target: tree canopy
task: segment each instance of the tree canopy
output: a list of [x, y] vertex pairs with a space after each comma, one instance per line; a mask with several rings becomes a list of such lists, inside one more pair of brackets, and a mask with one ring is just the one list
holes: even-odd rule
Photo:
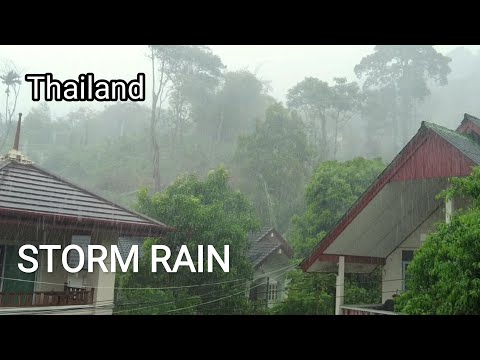
[[330, 161], [321, 163], [314, 172], [305, 192], [306, 209], [302, 215], [293, 216], [292, 227], [289, 233], [289, 239], [293, 245], [297, 256], [304, 257], [308, 255], [310, 250], [317, 244], [367, 188], [383, 169], [384, 165], [380, 159], [369, 160], [362, 158], [357, 158], [347, 162]]
[[[369, 160], [362, 158], [357, 158], [346, 162], [331, 161], [322, 163], [317, 167], [305, 192], [306, 209], [303, 214], [294, 216], [287, 237], [292, 244], [295, 252], [296, 262], [308, 256], [316, 244], [320, 242], [327, 233], [366, 189], [375, 178], [383, 170], [384, 165], [379, 159]], [[335, 274], [311, 273], [305, 273], [299, 270], [289, 274], [290, 279], [288, 297], [284, 303], [273, 309], [274, 314], [333, 314], [335, 301]], [[373, 303], [379, 302], [380, 294], [379, 286], [381, 277], [380, 272], [363, 276], [346, 275], [345, 301], [352, 304]]]
[[410, 134], [414, 111], [418, 102], [422, 102], [430, 93], [429, 79], [440, 85], [447, 85], [447, 75], [452, 71], [449, 66], [450, 58], [438, 52], [430, 45], [376, 45], [373, 52], [362, 59], [360, 63], [355, 66], [354, 71], [357, 76], [364, 79], [363, 90], [373, 90], [386, 91], [395, 99], [393, 116], [392, 121], [394, 146], [397, 151], [399, 146], [406, 143]]
[[[187, 312], [206, 314], [219, 313], [237, 313], [249, 307], [244, 296], [246, 283], [252, 276], [252, 265], [247, 257], [248, 243], [248, 232], [258, 229], [258, 221], [254, 214], [252, 206], [245, 196], [231, 188], [227, 171], [221, 168], [210, 172], [204, 180], [193, 174], [183, 176], [179, 178], [163, 192], [150, 195], [144, 189], [138, 196], [137, 209], [143, 213], [165, 222], [177, 230], [161, 239], [151, 239], [146, 245], [146, 252], [150, 253], [151, 244], [165, 244], [173, 249], [186, 244], [193, 258], [197, 259], [197, 246], [201, 244], [213, 245], [216, 250], [223, 253], [223, 245], [230, 245], [230, 271], [226, 273], [222, 271], [190, 273], [189, 269], [181, 268], [175, 273], [152, 273], [149, 258], [140, 263], [138, 273], [129, 272], [120, 277], [120, 286], [129, 288], [142, 287], [176, 287], [172, 290], [154, 290], [147, 292], [143, 290], [121, 290], [120, 309], [124, 308], [121, 304], [138, 303], [139, 299], [143, 302], [150, 302], [151, 308], [135, 310], [137, 305], [128, 305], [125, 310], [130, 313], [184, 313], [181, 308], [188, 307]], [[168, 304], [155, 305], [164, 298]], [[212, 283], [218, 284], [211, 286], [204, 286]]]
[[240, 137], [233, 161], [235, 180], [242, 191], [249, 195], [259, 216], [264, 224], [276, 227], [281, 231], [286, 231], [291, 216], [301, 207], [302, 201], [301, 195], [309, 173], [311, 150], [307, 142], [304, 124], [299, 116], [294, 112], [290, 112], [280, 104], [275, 104], [267, 109], [264, 121], [258, 123], [253, 134]]

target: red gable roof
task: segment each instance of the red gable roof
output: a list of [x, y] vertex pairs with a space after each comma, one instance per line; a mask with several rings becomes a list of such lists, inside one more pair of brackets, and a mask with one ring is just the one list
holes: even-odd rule
[[[471, 173], [471, 167], [480, 163], [480, 144], [467, 136], [434, 124], [422, 122], [422, 126], [417, 133], [347, 212], [311, 253], [299, 266], [306, 272], [317, 259], [336, 261], [337, 255], [325, 254], [323, 253], [367, 205], [382, 189], [389, 182], [431, 178], [465, 176]], [[368, 262], [381, 263], [380, 259], [372, 258], [364, 258]]]
[[480, 136], [480, 119], [477, 118], [471, 115], [465, 113], [464, 118], [462, 122], [456, 131], [463, 134], [471, 134], [473, 133], [479, 136]]

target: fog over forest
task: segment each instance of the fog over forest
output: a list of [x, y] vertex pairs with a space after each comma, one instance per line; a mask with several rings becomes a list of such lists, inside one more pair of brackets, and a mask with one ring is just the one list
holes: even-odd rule
[[[359, 156], [380, 157], [385, 161], [390, 160], [418, 128], [422, 119], [455, 128], [463, 113], [480, 114], [480, 108], [476, 96], [480, 88], [480, 54], [477, 46], [434, 46], [451, 59], [445, 85], [425, 75], [426, 93], [411, 94], [412, 101], [406, 133], [394, 141], [387, 98], [364, 100], [361, 89], [366, 77], [355, 76], [355, 67], [364, 57], [373, 52], [374, 46], [213, 46], [204, 49], [212, 63], [206, 71], [209, 83], [204, 85], [193, 79], [194, 93], [182, 94], [181, 130], [172, 118], [175, 108], [173, 96], [165, 100], [162, 110], [166, 115], [156, 128], [160, 149], [161, 186], [169, 185], [180, 173], [194, 171], [203, 174], [221, 164], [240, 171], [240, 160], [234, 160], [240, 136], [254, 134], [256, 123], [264, 121], [266, 108], [277, 101], [299, 111], [310, 145], [316, 141], [317, 150], [310, 167], [314, 167], [315, 161], [334, 159], [347, 160]], [[12, 69], [20, 74], [52, 72], [57, 80], [76, 79], [80, 73], [94, 72], [96, 79], [133, 79], [139, 71], [147, 73], [146, 101], [142, 103], [112, 103], [31, 102], [31, 84], [22, 83], [15, 112], [23, 112], [25, 118], [20, 148], [39, 164], [72, 179], [86, 181], [90, 187], [127, 205], [133, 200], [135, 191], [141, 186], [152, 187], [151, 150], [148, 138], [151, 102], [152, 73], [148, 46], [1, 46], [0, 51], [4, 72]], [[309, 105], [302, 104], [302, 80], [312, 78], [342, 92], [346, 102], [338, 120], [325, 120], [325, 139], [320, 139], [322, 131], [320, 122], [305, 111]], [[1, 151], [6, 152], [12, 143], [12, 123], [4, 120], [2, 124]], [[1, 108], [6, 108], [5, 94], [0, 97]], [[322, 96], [320, 87], [314, 96]], [[345, 78], [336, 84], [334, 78]], [[8, 106], [12, 107], [13, 91]], [[241, 182], [241, 175], [233, 179]]]
[[[263, 222], [273, 221], [266, 209], [275, 205], [266, 205], [271, 199], [259, 200], [256, 192], [267, 193], [266, 188], [281, 192], [278, 186], [260, 181], [257, 187], [250, 184], [252, 166], [247, 141], [269, 142], [275, 139], [257, 140], [255, 133], [265, 121], [265, 111], [277, 101], [297, 113], [306, 139], [305, 153], [294, 160], [301, 165], [297, 194], [291, 195], [298, 203], [283, 216], [279, 227], [286, 231], [290, 217], [302, 206], [303, 189], [313, 168], [320, 162], [327, 160], [347, 160], [361, 156], [389, 161], [417, 130], [422, 119], [453, 128], [457, 126], [464, 112], [480, 114], [480, 106], [476, 98], [480, 87], [480, 54], [477, 46], [441, 46], [429, 47], [452, 59], [443, 73], [427, 74], [427, 65], [423, 64], [425, 73], [409, 80], [410, 84], [402, 90], [411, 93], [394, 95], [382, 84], [365, 85], [370, 69], [361, 74], [355, 68], [365, 57], [374, 52], [374, 46], [215, 46], [196, 49], [204, 62], [198, 68], [203, 77], [181, 78], [183, 84], [177, 87], [162, 104], [160, 122], [154, 126], [159, 149], [159, 189], [163, 189], [183, 172], [196, 172], [201, 175], [222, 164], [234, 174], [232, 181], [255, 201], [263, 201]], [[155, 188], [152, 170], [151, 122], [150, 118], [152, 75], [149, 46], [3, 46], [0, 50], [4, 74], [11, 70], [18, 73], [21, 84], [15, 111], [24, 113], [21, 149], [37, 163], [68, 178], [80, 181], [95, 190], [128, 206], [135, 200], [136, 191], [142, 187]], [[142, 103], [31, 102], [31, 85], [23, 81], [23, 74], [52, 72], [57, 80], [76, 79], [80, 73], [94, 72], [96, 79], [133, 79], [138, 72], [146, 72], [146, 101]], [[6, 152], [12, 144], [14, 119], [6, 119], [3, 113], [0, 141], [1, 151]], [[314, 110], [316, 98], [330, 97], [330, 101]], [[415, 46], [403, 46], [415, 59]], [[0, 98], [1, 108], [5, 109], [7, 99], [4, 93]], [[10, 91], [8, 107], [12, 110], [14, 93]], [[438, 61], [428, 53], [422, 61]], [[278, 139], [278, 143], [268, 145], [278, 147], [284, 139]], [[392, 120], [397, 122], [395, 134]]]
[[[0, 46], [0, 150], [2, 155], [12, 148], [19, 113], [23, 114], [19, 150], [41, 167], [131, 209], [137, 210], [178, 229], [172, 241], [185, 240], [194, 245], [193, 233], [202, 241], [230, 242], [233, 248], [232, 268], [246, 278], [250, 275], [247, 264], [248, 233], [266, 226], [275, 228], [292, 246], [297, 265], [328, 232], [426, 121], [456, 130], [465, 113], [480, 117], [480, 46], [381, 45], [373, 46], [261, 46], [134, 45], [129, 46]], [[144, 102], [35, 102], [31, 100], [31, 84], [25, 82], [24, 74], [52, 73], [58, 80], [77, 79], [79, 74], [94, 73], [96, 79], [135, 79], [138, 73], [146, 73], [146, 98]], [[332, 279], [319, 278], [315, 280], [327, 286], [313, 295], [327, 298], [308, 307], [284, 308], [285, 313], [332, 313]], [[161, 277], [165, 284], [189, 285], [201, 281], [181, 275]], [[122, 278], [124, 286], [150, 286], [159, 280], [146, 278]], [[310, 295], [315, 287], [309, 278], [293, 273], [294, 281]], [[369, 292], [360, 286], [365, 302], [378, 302], [378, 289]], [[208, 274], [203, 280], [219, 281], [218, 274]], [[233, 285], [227, 290], [236, 295]], [[195, 295], [208, 299], [203, 292]]]

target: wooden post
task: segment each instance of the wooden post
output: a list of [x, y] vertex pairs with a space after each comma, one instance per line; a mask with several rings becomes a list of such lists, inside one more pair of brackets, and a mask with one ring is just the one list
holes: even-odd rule
[[344, 303], [344, 285], [345, 263], [345, 257], [343, 256], [339, 256], [338, 269], [338, 274], [336, 278], [336, 290], [335, 315], [340, 315], [342, 314], [341, 309], [341, 307]]

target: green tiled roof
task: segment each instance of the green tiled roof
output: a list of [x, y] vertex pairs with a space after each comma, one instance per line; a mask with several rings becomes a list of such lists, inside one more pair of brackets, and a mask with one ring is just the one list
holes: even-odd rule
[[[430, 129], [440, 136], [464, 154], [469, 158], [478, 164], [480, 164], [480, 144], [471, 137], [457, 132], [436, 124], [425, 122], [422, 123], [426, 128]], [[475, 118], [480, 123], [480, 119]]]
[[469, 121], [475, 124], [480, 127], [480, 119], [479, 119], [476, 117], [466, 113], [465, 112], [463, 121]]

